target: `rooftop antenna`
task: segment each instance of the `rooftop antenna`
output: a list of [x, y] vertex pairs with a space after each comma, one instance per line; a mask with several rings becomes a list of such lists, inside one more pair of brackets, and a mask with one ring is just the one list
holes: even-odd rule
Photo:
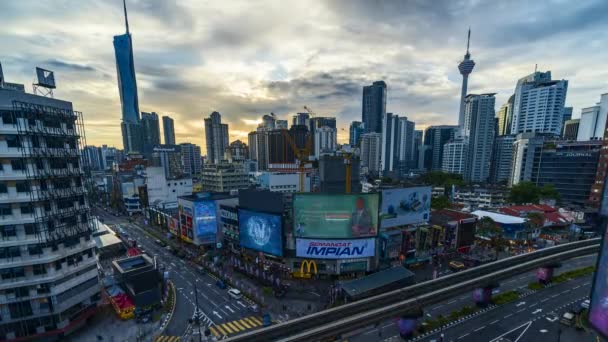
[[126, 0], [123, 0], [123, 4], [125, 20], [126, 29], [126, 33], [129, 34], [129, 29], [128, 20], [126, 4]]
[[538, 64], [535, 64], [535, 68], [534, 70], [535, 74], [537, 72], [537, 68]]
[[471, 30], [469, 26], [468, 33], [467, 46], [467, 50], [466, 54], [469, 55], [469, 48], [470, 44]]

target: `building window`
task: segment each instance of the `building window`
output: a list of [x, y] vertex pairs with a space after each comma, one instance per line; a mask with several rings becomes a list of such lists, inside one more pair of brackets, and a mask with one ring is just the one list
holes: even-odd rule
[[34, 265], [33, 266], [33, 271], [34, 275], [38, 275], [45, 274], [47, 273], [46, 268], [44, 264], [36, 264]]
[[[10, 204], [0, 204], [0, 215], [3, 216], [8, 216], [12, 215], [12, 208]], [[6, 226], [4, 227], [8, 227], [10, 226]], [[13, 234], [12, 236], [14, 236]]]
[[21, 214], [32, 214], [33, 212], [33, 206], [29, 204], [25, 204], [27, 205], [22, 205], [20, 208]]
[[24, 170], [25, 168], [25, 162], [24, 164], [23, 160], [17, 159], [13, 159], [12, 161], [11, 159], [11, 164], [12, 170], [16, 171], [19, 170]]
[[24, 228], [26, 235], [32, 235], [36, 234], [36, 228], [35, 224], [24, 224]]
[[14, 124], [16, 123], [16, 119], [13, 113], [14, 112], [2, 112], [1, 116], [4, 124]]
[[7, 145], [9, 148], [14, 147], [21, 147], [21, 144], [19, 136], [15, 135], [7, 135], [5, 138], [7, 142]]
[[0, 184], [0, 193], [8, 193], [8, 189], [6, 183], [2, 182]]
[[29, 255], [39, 255], [43, 254], [43, 252], [42, 247], [38, 244], [34, 244], [36, 245], [29, 245], [28, 247], [28, 251]]
[[30, 190], [29, 184], [26, 182], [17, 182], [16, 184], [16, 188], [17, 192], [29, 192]]

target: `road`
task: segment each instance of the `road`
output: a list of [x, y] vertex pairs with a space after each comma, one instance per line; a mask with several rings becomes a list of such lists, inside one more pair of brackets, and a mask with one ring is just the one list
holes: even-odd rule
[[[376, 327], [372, 327], [356, 332], [354, 336], [349, 336], [349, 341], [359, 342], [376, 341], [390, 337], [398, 336], [398, 331], [396, 325], [396, 320], [381, 323]], [[471, 293], [467, 293], [433, 305], [424, 309], [425, 318], [435, 318], [440, 315], [447, 316], [453, 311], [461, 308], [465, 306], [474, 306]], [[514, 290], [526, 291], [528, 283], [535, 281], [535, 272], [528, 272], [500, 283], [500, 288], [494, 290], [494, 294]], [[597, 255], [590, 255], [569, 260], [563, 263], [562, 267], [555, 272], [557, 273], [579, 268], [595, 265]], [[590, 290], [587, 284], [576, 289], [575, 292], [586, 291], [588, 297]], [[538, 292], [533, 296], [544, 296], [549, 291], [551, 291], [555, 288], [549, 288]], [[438, 340], [438, 336], [431, 335], [428, 339], [424, 339], [421, 341], [430, 341], [434, 339]], [[504, 309], [497, 308], [480, 315], [483, 316], [493, 311], [504, 311]], [[580, 281], [583, 278], [564, 283], [564, 286]], [[450, 340], [447, 336], [444, 341]], [[476, 327], [468, 332], [473, 332]], [[583, 282], [589, 282], [590, 278]], [[528, 301], [526, 296], [526, 302], [533, 303]], [[495, 321], [493, 319], [488, 322]]]
[[176, 311], [164, 335], [182, 336], [189, 330], [190, 326], [189, 320], [193, 317], [196, 304], [195, 285], [197, 289], [199, 308], [204, 314], [203, 319], [205, 323], [203, 329], [208, 326], [211, 333], [217, 337], [230, 336], [262, 326], [262, 320], [259, 314], [253, 313], [250, 308], [251, 304], [246, 299], [236, 300], [228, 296], [227, 289], [221, 289], [215, 285], [216, 281], [211, 275], [199, 271], [188, 263], [174, 255], [164, 248], [155, 243], [155, 239], [144, 232], [144, 228], [129, 222], [123, 217], [117, 217], [97, 208], [94, 212], [107, 224], [118, 224], [128, 232], [129, 236], [137, 241], [144, 249], [148, 255], [157, 257], [157, 262], [169, 271], [169, 275], [177, 290]]

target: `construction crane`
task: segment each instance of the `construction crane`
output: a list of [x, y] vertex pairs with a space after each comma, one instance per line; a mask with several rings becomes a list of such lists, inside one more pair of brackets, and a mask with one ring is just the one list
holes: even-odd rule
[[305, 106], [303, 108], [308, 112], [311, 117], [317, 116], [316, 115], [309, 107]]
[[299, 148], [292, 137], [289, 135], [289, 131], [283, 128], [282, 134], [285, 139], [294, 153], [296, 160], [297, 165], [298, 163], [299, 180], [300, 192], [304, 192], [305, 165], [309, 161], [309, 157], [312, 149], [312, 143], [311, 139], [310, 134], [308, 134], [305, 146], [304, 148]]

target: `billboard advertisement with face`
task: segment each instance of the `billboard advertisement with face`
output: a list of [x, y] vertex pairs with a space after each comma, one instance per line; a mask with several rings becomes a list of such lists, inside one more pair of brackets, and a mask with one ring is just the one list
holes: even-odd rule
[[385, 228], [425, 222], [429, 220], [430, 213], [431, 187], [413, 187], [411, 188], [390, 189], [382, 191], [382, 201], [380, 215], [381, 227]]
[[215, 243], [216, 241], [217, 228], [216, 207], [214, 201], [198, 201], [194, 203], [194, 219], [195, 217], [194, 227], [196, 238], [202, 243]]
[[353, 194], [337, 195], [315, 194], [295, 194], [293, 202], [294, 210], [294, 224], [295, 236], [299, 238], [322, 238], [345, 239], [369, 237], [375, 237], [378, 232], [378, 217], [379, 193], [371, 194]]
[[276, 256], [282, 256], [282, 219], [280, 215], [276, 215], [248, 210], [240, 208], [238, 210], [240, 241], [241, 246], [247, 248], [259, 251]]
[[373, 257], [375, 254], [375, 238], [368, 238], [366, 239], [338, 240], [304, 239], [296, 239], [296, 256], [301, 258], [320, 259], [343, 259], [356, 258]]

